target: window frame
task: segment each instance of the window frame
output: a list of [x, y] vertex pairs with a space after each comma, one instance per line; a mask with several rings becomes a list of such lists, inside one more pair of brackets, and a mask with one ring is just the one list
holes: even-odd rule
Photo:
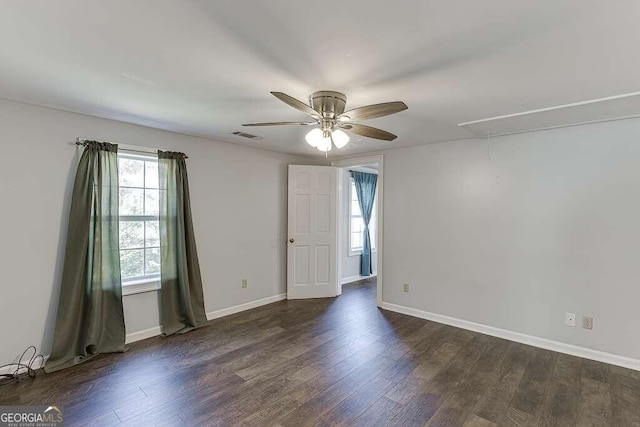
[[[134, 277], [125, 279], [121, 277], [122, 295], [128, 295], [159, 290], [161, 286], [161, 273], [147, 275]], [[118, 223], [119, 229], [122, 221], [142, 222], [143, 226], [143, 247], [123, 249], [119, 247], [119, 253], [120, 257], [123, 251], [129, 250], [142, 249], [144, 254], [143, 265], [146, 266], [146, 249], [160, 249], [160, 246], [146, 247], [146, 222], [149, 221], [159, 220], [159, 215], [120, 215], [118, 211]], [[127, 150], [119, 150], [118, 155], [118, 160], [123, 159], [141, 160], [146, 162], [152, 161], [157, 163], [158, 159], [157, 154], [154, 153], [144, 154], [128, 152]], [[143, 214], [144, 212], [146, 200], [144, 196], [144, 190], [156, 190], [156, 188], [146, 187], [146, 169], [143, 173], [143, 184], [141, 187], [137, 186], [124, 186], [119, 184], [119, 189], [124, 188], [143, 189]], [[118, 169], [118, 175], [120, 173], [120, 169]], [[120, 174], [118, 180], [120, 180]]]
[[[356, 217], [362, 218], [361, 214], [357, 216], [354, 216], [352, 210], [352, 204], [355, 192], [355, 184], [353, 177], [349, 176], [349, 193], [347, 229], [348, 247], [348, 256], [352, 257], [362, 255], [363, 248], [353, 248], [352, 243], [352, 227], [351, 223], [353, 218]], [[372, 210], [372, 219], [374, 223], [373, 227], [374, 231], [371, 242], [372, 246], [371, 252], [376, 254], [377, 250], [376, 240], [377, 236], [377, 205], [378, 201], [377, 198], [378, 190], [376, 187], [376, 192], [374, 200], [374, 204]], [[357, 194], [355, 198], [357, 201]]]

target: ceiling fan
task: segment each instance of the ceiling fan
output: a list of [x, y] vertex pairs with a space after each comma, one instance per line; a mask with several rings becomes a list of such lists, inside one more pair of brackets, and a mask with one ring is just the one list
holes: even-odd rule
[[396, 135], [380, 129], [356, 123], [354, 121], [366, 120], [385, 116], [400, 112], [408, 108], [404, 102], [398, 101], [369, 105], [345, 111], [347, 97], [343, 93], [332, 91], [319, 91], [309, 95], [309, 105], [281, 92], [270, 92], [277, 98], [289, 105], [311, 116], [314, 121], [304, 122], [279, 122], [242, 124], [245, 126], [314, 125], [321, 126], [311, 130], [305, 137], [307, 143], [321, 151], [329, 152], [334, 144], [338, 148], [343, 148], [349, 141], [349, 137], [343, 130], [366, 137], [388, 141], [396, 139]]

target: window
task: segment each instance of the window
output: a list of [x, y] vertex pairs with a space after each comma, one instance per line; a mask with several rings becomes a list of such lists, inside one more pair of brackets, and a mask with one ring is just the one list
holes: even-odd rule
[[[361, 253], [363, 248], [364, 230], [364, 223], [357, 196], [356, 186], [354, 181], [350, 178], [350, 215], [349, 228], [350, 244], [349, 255], [357, 255]], [[375, 251], [376, 245], [377, 194], [377, 189], [370, 221], [369, 228], [372, 251]]]
[[160, 276], [159, 198], [158, 179], [158, 164], [156, 156], [146, 156], [118, 153], [119, 179], [119, 238], [122, 282], [124, 286], [148, 282], [157, 281]]

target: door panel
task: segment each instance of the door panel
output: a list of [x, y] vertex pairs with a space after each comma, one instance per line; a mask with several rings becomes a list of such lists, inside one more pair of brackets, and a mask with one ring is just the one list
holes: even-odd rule
[[316, 196], [316, 232], [319, 234], [327, 234], [331, 233], [331, 228], [330, 224], [331, 218], [331, 200], [330, 195], [326, 194], [320, 194]]
[[326, 245], [317, 245], [316, 248], [316, 284], [329, 284], [330, 280], [330, 271], [331, 267], [330, 258], [330, 246]]
[[311, 214], [311, 199], [309, 195], [305, 194], [295, 194], [295, 213], [293, 217], [295, 224], [294, 228], [296, 234], [309, 234], [310, 230]]
[[294, 254], [295, 272], [295, 285], [309, 285], [309, 275], [311, 264], [311, 252], [309, 246], [302, 246], [298, 245], [293, 247]]
[[287, 289], [288, 299], [332, 297], [337, 295], [337, 187], [338, 171], [335, 167], [290, 165], [289, 170], [288, 201], [288, 246]]

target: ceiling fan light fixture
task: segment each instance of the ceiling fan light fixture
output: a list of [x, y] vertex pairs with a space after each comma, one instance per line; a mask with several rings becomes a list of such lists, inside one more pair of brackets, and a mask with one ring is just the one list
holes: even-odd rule
[[321, 129], [319, 128], [315, 128], [310, 131], [310, 133], [309, 131], [305, 137], [306, 140], [309, 145], [315, 148], [316, 147], [320, 144], [323, 138], [323, 133]]
[[332, 146], [331, 139], [329, 138], [322, 137], [316, 148], [320, 151], [325, 152], [329, 152], [332, 148]]
[[332, 131], [332, 133], [333, 141], [337, 149], [343, 148], [349, 141], [349, 137], [346, 133], [339, 129], [336, 129]]

